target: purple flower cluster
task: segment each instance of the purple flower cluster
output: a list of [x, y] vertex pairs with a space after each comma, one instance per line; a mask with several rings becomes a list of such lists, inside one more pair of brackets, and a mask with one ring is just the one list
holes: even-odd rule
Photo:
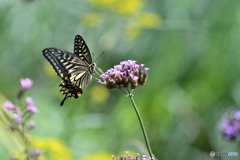
[[30, 157], [35, 160], [39, 160], [39, 156], [42, 154], [42, 150], [38, 149], [30, 148]]
[[219, 126], [219, 128], [223, 135], [226, 140], [229, 140], [240, 139], [240, 110], [238, 110], [234, 112], [229, 115], [227, 114], [224, 115], [222, 120]]
[[[25, 100], [25, 104], [21, 101], [23, 93], [32, 87], [33, 81], [28, 78], [20, 80], [22, 88], [18, 90], [17, 99], [19, 100], [16, 102], [21, 102], [21, 103], [17, 103], [15, 106], [11, 101], [6, 101], [3, 105], [3, 106], [6, 110], [0, 110], [4, 113], [7, 110], [12, 113], [10, 114], [2, 114], [7, 117], [5, 118], [8, 120], [7, 125], [8, 125], [8, 129], [13, 132], [17, 130], [17, 131], [21, 132], [23, 136], [21, 136], [24, 140], [26, 146], [25, 151], [26, 151], [30, 154], [25, 154], [25, 159], [30, 159], [39, 160], [39, 156], [41, 155], [42, 151], [39, 149], [35, 149], [31, 147], [29, 149], [29, 142], [28, 138], [25, 133], [26, 129], [30, 130], [34, 129], [36, 125], [35, 122], [30, 120], [30, 119], [34, 114], [38, 113], [38, 110], [33, 99], [30, 97], [26, 97]], [[17, 160], [17, 159], [13, 154], [10, 158], [10, 160]]]
[[[42, 153], [42, 151], [43, 150], [39, 149], [30, 148], [29, 151], [29, 157], [27, 158], [30, 158], [32, 160], [41, 160], [39, 158]], [[9, 160], [20, 160], [17, 158], [13, 155], [12, 155]]]
[[[139, 157], [141, 155], [137, 153], [137, 156], [133, 158], [131, 156], [127, 150], [126, 152], [127, 156], [121, 156], [115, 160], [140, 160]], [[142, 160], [153, 160], [150, 156], [148, 159], [146, 155], [142, 155]], [[112, 156], [112, 160], [114, 160], [115, 156], [113, 154]]]
[[128, 60], [126, 61], [121, 61], [119, 65], [115, 65], [114, 68], [112, 68], [108, 70], [100, 76], [103, 80], [104, 81], [99, 80], [98, 82], [105, 85], [108, 89], [115, 89], [113, 88], [121, 89], [122, 87], [127, 88], [130, 83], [131, 85], [131, 89], [135, 89], [136, 88], [140, 85], [145, 85], [147, 78], [147, 72], [149, 68], [144, 68], [144, 64], [139, 65], [133, 60]]
[[[30, 97], [26, 97], [25, 102], [26, 100], [26, 105], [21, 107], [18, 106], [13, 104], [11, 101], [6, 101], [3, 105], [6, 109], [12, 112], [12, 119], [15, 124], [21, 124], [25, 123], [24, 120], [25, 118], [25, 121], [33, 115], [37, 113], [38, 111], [37, 107], [36, 107], [34, 102], [32, 98]], [[23, 90], [27, 90], [28, 89], [32, 86], [32, 80], [31, 80], [28, 78], [24, 79], [20, 79]], [[35, 122], [31, 121], [29, 121], [27, 125], [28, 127], [28, 129], [33, 129], [35, 126]], [[17, 126], [15, 125], [10, 125], [12, 130], [14, 130], [13, 126]], [[21, 93], [22, 91], [22, 90], [20, 91]], [[26, 110], [27, 112], [24, 111]]]

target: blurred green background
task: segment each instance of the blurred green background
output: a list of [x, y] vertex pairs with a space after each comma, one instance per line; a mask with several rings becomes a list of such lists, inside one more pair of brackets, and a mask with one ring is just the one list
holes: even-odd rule
[[[203, 0], [199, 1], [189, 0], [154, 0], [150, 1], [138, 0], [105, 0], [101, 1], [93, 0], [54, 0], [50, 1], [44, 0], [0, 0], [0, 73], [1, 77], [0, 90], [1, 94], [0, 103], [3, 104], [6, 99], [15, 102], [16, 92], [20, 85], [20, 78], [28, 77], [34, 81], [34, 85], [24, 96], [31, 96], [35, 101], [40, 112], [33, 118], [38, 126], [29, 134], [38, 140], [46, 152], [59, 152], [66, 155], [56, 159], [102, 159], [111, 159], [111, 154], [118, 155], [129, 149], [132, 153], [148, 154], [138, 120], [130, 101], [127, 97], [117, 90], [107, 90], [93, 79], [90, 86], [84, 89], [84, 93], [80, 98], [67, 100], [63, 107], [58, 106], [63, 97], [59, 91], [58, 87], [60, 80], [40, 52], [46, 47], [56, 47], [73, 52], [73, 42], [75, 35], [79, 34], [84, 38], [95, 58], [103, 52], [96, 65], [105, 71], [121, 61], [131, 59], [150, 68], [146, 85], [138, 88], [135, 92], [135, 100], [142, 116], [153, 152], [158, 159], [189, 159], [193, 160], [212, 159], [209, 155], [210, 151], [239, 151], [238, 145], [233, 142], [228, 142], [223, 139], [218, 129], [219, 122], [223, 113], [238, 109], [240, 105], [240, 85], [239, 80], [240, 66], [239, 42], [240, 32], [240, 2], [220, 0], [216, 1]], [[1, 159], [8, 159], [10, 155], [9, 147], [6, 147], [6, 143], [0, 143], [0, 151]], [[8, 135], [3, 136], [0, 132], [2, 139], [8, 139]]]

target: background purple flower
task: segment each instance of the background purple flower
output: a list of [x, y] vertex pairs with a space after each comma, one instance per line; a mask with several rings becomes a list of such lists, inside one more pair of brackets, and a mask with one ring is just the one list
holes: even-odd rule
[[28, 89], [32, 86], [33, 82], [33, 81], [28, 78], [24, 79], [22, 79], [20, 80], [22, 87], [24, 90]]
[[31, 97], [26, 97], [25, 101], [26, 101], [28, 106], [34, 106], [35, 104], [35, 103]]
[[6, 101], [3, 105], [6, 109], [11, 110], [15, 110], [15, 107], [12, 102], [8, 101]]
[[42, 150], [38, 149], [30, 148], [30, 156], [35, 159], [36, 159], [42, 154]]
[[27, 109], [30, 113], [32, 115], [36, 114], [38, 111], [37, 106], [36, 108], [34, 100], [30, 97], [26, 97], [25, 101], [27, 102]]
[[8, 160], [18, 160], [13, 156], [10, 156], [12, 157]]
[[21, 114], [17, 114], [15, 112], [12, 116], [13, 120], [17, 123], [19, 124], [23, 123], [23, 118]]
[[35, 128], [36, 125], [34, 121], [29, 121], [27, 126], [30, 130], [31, 129]]
[[31, 115], [35, 115], [34, 114], [38, 113], [38, 109], [34, 106], [29, 105], [28, 104], [27, 109], [30, 113]]
[[[137, 156], [133, 158], [131, 156], [128, 151], [124, 152], [128, 155], [126, 156], [121, 156], [118, 158], [116, 159], [119, 160], [141, 160], [139, 158], [140, 154], [138, 153], [137, 152]], [[147, 158], [147, 155], [142, 155], [142, 160], [153, 160], [151, 157]], [[112, 156], [112, 160], [116, 160], [114, 159], [115, 157], [113, 154]]]
[[223, 135], [226, 140], [238, 139], [240, 134], [240, 110], [239, 110], [237, 111], [236, 111], [230, 114], [229, 115], [225, 114], [221, 122], [220, 123], [219, 128]]
[[240, 121], [240, 109], [238, 112], [237, 110], [234, 114], [234, 118], [239, 121]]

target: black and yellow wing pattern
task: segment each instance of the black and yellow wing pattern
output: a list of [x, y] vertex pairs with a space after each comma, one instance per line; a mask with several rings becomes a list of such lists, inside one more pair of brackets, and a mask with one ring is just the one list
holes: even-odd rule
[[77, 56], [86, 63], [90, 65], [91, 63], [92, 65], [92, 58], [89, 50], [87, 45], [86, 44], [84, 40], [81, 36], [77, 35], [75, 38], [74, 50], [74, 54]]
[[60, 90], [65, 96], [63, 100], [60, 105], [62, 106], [66, 98], [72, 98], [70, 97], [78, 98], [78, 96], [82, 95], [83, 89], [82, 91], [83, 83], [84, 81], [86, 87], [90, 82], [92, 76], [95, 71], [95, 63], [92, 63], [92, 60], [90, 52], [85, 42], [81, 36], [77, 35], [75, 38], [74, 50], [74, 54], [71, 53], [67, 51], [55, 48], [47, 48], [42, 51], [42, 52], [44, 56], [50, 63], [56, 72], [57, 74], [62, 80], [59, 86], [60, 86]]

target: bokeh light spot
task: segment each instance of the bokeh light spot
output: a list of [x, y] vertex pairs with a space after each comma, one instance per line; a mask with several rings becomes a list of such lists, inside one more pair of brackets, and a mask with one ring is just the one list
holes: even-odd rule
[[96, 86], [94, 86], [91, 90], [91, 96], [94, 101], [99, 102], [103, 102], [107, 100], [109, 96], [109, 92], [105, 87], [98, 85]]
[[44, 65], [44, 70], [48, 75], [52, 76], [56, 76], [56, 73], [52, 66], [51, 66], [49, 62], [45, 61], [43, 65]]

